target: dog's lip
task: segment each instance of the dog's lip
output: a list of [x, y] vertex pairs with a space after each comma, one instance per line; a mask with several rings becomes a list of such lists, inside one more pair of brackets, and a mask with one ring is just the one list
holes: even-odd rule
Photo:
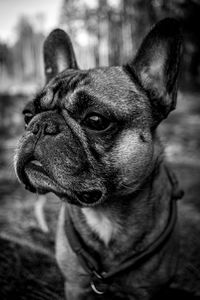
[[35, 155], [28, 154], [21, 156], [17, 161], [16, 166], [16, 170], [19, 180], [24, 183], [25, 187], [30, 191], [35, 193], [44, 194], [49, 192], [53, 192], [58, 195], [59, 194], [66, 194], [67, 192], [66, 190], [51, 178], [47, 172], [46, 172], [42, 162], [35, 158], [34, 156]]
[[103, 202], [105, 198], [105, 192], [103, 188], [98, 186], [91, 189], [81, 190], [82, 191], [75, 190], [71, 191], [70, 189], [66, 189], [52, 178], [49, 175], [41, 162], [33, 157], [29, 157], [29, 158], [23, 166], [20, 171], [20, 178], [25, 185], [27, 189], [33, 192], [37, 192], [40, 194], [44, 194], [49, 192], [53, 192], [60, 198], [64, 201], [67, 201], [71, 203], [86, 207], [90, 206], [95, 206]]
[[33, 159], [29, 161], [24, 165], [24, 176], [25, 174], [24, 181], [25, 185], [28, 181], [28, 188], [29, 186], [34, 189], [36, 190], [34, 191], [43, 194], [48, 192], [52, 192], [59, 196], [65, 194], [67, 194], [69, 198], [69, 192], [52, 178], [49, 175], [45, 170], [45, 169], [40, 161]]

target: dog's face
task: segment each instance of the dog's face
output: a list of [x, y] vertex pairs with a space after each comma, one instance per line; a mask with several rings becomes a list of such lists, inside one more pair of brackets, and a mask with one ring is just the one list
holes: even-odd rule
[[157, 153], [155, 145], [155, 129], [158, 124], [175, 107], [176, 95], [176, 88], [180, 51], [180, 34], [177, 22], [173, 20], [167, 19], [157, 24], [145, 39], [134, 60], [122, 67], [115, 67], [101, 68], [84, 71], [78, 69], [71, 43], [67, 35], [61, 30], [56, 30], [51, 33], [45, 42], [44, 49], [45, 71], [48, 83], [32, 102], [28, 103], [24, 110], [26, 130], [18, 146], [15, 162], [16, 171], [20, 180], [32, 191], [40, 193], [53, 192], [70, 203], [83, 206], [94, 206], [106, 201], [122, 198], [128, 194], [137, 191], [151, 173], [157, 160]]

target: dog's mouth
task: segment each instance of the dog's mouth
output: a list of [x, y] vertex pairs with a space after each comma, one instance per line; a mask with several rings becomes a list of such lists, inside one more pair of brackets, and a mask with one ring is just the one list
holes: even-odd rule
[[86, 189], [87, 190], [73, 188], [73, 184], [66, 188], [56, 181], [48, 172], [44, 166], [43, 163], [33, 157], [27, 157], [27, 160], [23, 159], [23, 162], [17, 163], [16, 168], [17, 173], [19, 178], [25, 185], [26, 189], [34, 193], [43, 194], [50, 192], [52, 192], [57, 195], [61, 199], [70, 203], [82, 206], [94, 206], [98, 205], [104, 201], [106, 197], [105, 196], [106, 194], [105, 189], [102, 185], [96, 184], [91, 185], [91, 187]]

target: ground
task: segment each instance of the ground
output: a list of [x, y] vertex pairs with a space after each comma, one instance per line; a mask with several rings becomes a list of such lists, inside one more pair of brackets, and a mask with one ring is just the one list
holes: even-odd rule
[[[11, 104], [3, 115], [3, 126], [4, 130], [0, 132], [0, 235], [1, 242], [0, 261], [0, 283], [1, 289], [0, 293], [1, 299], [45, 299], [63, 299], [63, 293], [62, 288], [63, 280], [54, 260], [54, 248], [55, 232], [57, 216], [60, 205], [59, 199], [52, 195], [48, 195], [46, 204], [44, 209], [49, 230], [44, 232], [35, 217], [34, 209], [38, 196], [26, 191], [22, 185], [17, 180], [14, 172], [13, 163], [14, 150], [17, 143], [18, 137], [23, 129], [21, 118], [19, 113], [26, 97], [14, 96], [1, 95], [0, 100], [1, 107], [9, 99]], [[173, 112], [167, 120], [163, 122], [159, 129], [166, 152], [166, 157], [177, 174], [181, 186], [184, 190], [186, 195], [182, 201], [193, 203], [200, 212], [200, 112], [200, 93], [180, 92], [178, 98], [178, 102], [177, 109]], [[19, 101], [19, 108], [13, 110], [12, 105], [14, 101]], [[182, 297], [189, 299], [186, 295], [178, 294]], [[172, 295], [168, 292], [169, 297]]]

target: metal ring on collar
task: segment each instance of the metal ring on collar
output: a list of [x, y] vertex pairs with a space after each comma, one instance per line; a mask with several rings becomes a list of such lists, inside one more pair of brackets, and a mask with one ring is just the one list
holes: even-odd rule
[[91, 281], [90, 284], [92, 289], [95, 293], [100, 295], [104, 294], [104, 291], [101, 291], [97, 289], [93, 281]]

